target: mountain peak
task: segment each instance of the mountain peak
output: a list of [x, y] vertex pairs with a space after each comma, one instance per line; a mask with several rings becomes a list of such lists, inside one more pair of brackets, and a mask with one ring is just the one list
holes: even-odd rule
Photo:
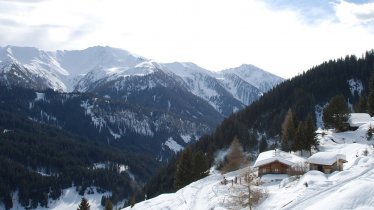
[[263, 70], [253, 65], [249, 64], [242, 64], [241, 66], [234, 68], [226, 69], [221, 71], [222, 74], [233, 74], [241, 78], [250, 84], [251, 84], [260, 89], [262, 92], [266, 92], [276, 85], [284, 80], [284, 79], [269, 72]]

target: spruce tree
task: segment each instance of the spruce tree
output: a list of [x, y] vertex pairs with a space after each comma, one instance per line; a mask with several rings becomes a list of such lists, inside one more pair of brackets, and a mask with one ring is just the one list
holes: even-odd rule
[[83, 197], [82, 196], [81, 203], [79, 205], [77, 210], [90, 210], [90, 206], [87, 199]]
[[368, 113], [368, 105], [367, 98], [364, 94], [362, 95], [361, 95], [357, 104], [355, 107], [355, 112], [358, 113]]
[[190, 148], [188, 148], [184, 150], [179, 158], [177, 165], [177, 168], [174, 181], [174, 185], [176, 189], [179, 189], [185, 186], [191, 182], [192, 182], [193, 178], [193, 173], [192, 169], [193, 165], [193, 157], [192, 152]]
[[329, 103], [326, 107], [323, 112], [323, 118], [324, 124], [326, 128], [333, 128], [337, 130], [337, 131], [341, 131], [345, 130], [347, 125], [346, 125], [349, 115], [349, 109], [347, 103], [343, 95], [338, 95], [331, 98], [331, 99]]
[[291, 150], [294, 143], [294, 139], [296, 131], [294, 115], [291, 109], [289, 109], [286, 115], [282, 124], [282, 130], [281, 147], [283, 151], [287, 151], [287, 152]]
[[193, 181], [200, 179], [208, 175], [209, 171], [209, 166], [208, 161], [205, 155], [200, 151], [196, 153], [193, 158], [193, 169], [192, 167], [193, 173]]
[[294, 143], [291, 148], [292, 148], [292, 151], [299, 151], [303, 149], [304, 145], [305, 124], [304, 122], [300, 122], [296, 130], [294, 138]]
[[309, 114], [306, 120], [304, 132], [305, 144], [304, 149], [309, 151], [311, 155], [311, 151], [314, 146], [316, 148], [319, 144], [317, 137], [315, 132], [316, 130], [314, 119], [312, 115], [310, 114]]
[[9, 192], [7, 193], [6, 193], [4, 198], [3, 200], [5, 207], [6, 210], [8, 210], [12, 208], [13, 207], [13, 203], [12, 198]]
[[374, 69], [371, 74], [371, 77], [369, 83], [369, 93], [367, 101], [368, 109], [369, 114], [372, 116], [374, 115]]
[[266, 137], [262, 137], [259, 144], [259, 152], [263, 152], [267, 150], [268, 144], [265, 138]]
[[101, 205], [104, 206], [105, 206], [107, 201], [107, 198], [104, 194], [101, 199]]

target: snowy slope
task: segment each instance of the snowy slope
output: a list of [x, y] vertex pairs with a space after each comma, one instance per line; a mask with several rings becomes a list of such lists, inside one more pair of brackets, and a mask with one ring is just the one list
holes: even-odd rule
[[[220, 183], [223, 179], [223, 175], [218, 172], [214, 171], [211, 175], [207, 177], [192, 183], [189, 185], [181, 189], [175, 193], [167, 194], [163, 194], [155, 198], [141, 202], [137, 204], [133, 207], [128, 207], [124, 210], [145, 210], [143, 209], [154, 210], [166, 209], [173, 210], [195, 210], [204, 209], [208, 210], [213, 209], [227, 209], [225, 207], [229, 198], [230, 192], [230, 188], [231, 184], [223, 185]], [[237, 171], [232, 173], [226, 174], [225, 177], [230, 180], [239, 175], [241, 171]]]
[[262, 92], [266, 92], [276, 85], [285, 80], [275, 75], [265, 71], [255, 66], [247, 64], [244, 64], [240, 66], [235, 68], [232, 68], [221, 71], [221, 73], [225, 75], [228, 74], [234, 74], [238, 76], [250, 84], [256, 87]]
[[92, 78], [93, 82], [105, 76], [105, 73], [113, 74], [117, 72], [122, 72], [127, 69], [140, 64], [147, 60], [139, 56], [130, 53], [124, 50], [114, 48], [97, 46], [88, 48], [84, 50], [47, 52], [31, 47], [26, 47], [8, 46], [0, 49], [0, 63], [7, 61], [11, 61], [19, 64], [23, 67], [27, 69], [36, 76], [38, 76], [51, 83], [50, 88], [62, 91], [72, 91], [79, 80], [86, 74], [91, 71], [95, 71], [96, 74], [98, 69], [102, 69], [104, 73], [99, 74]]
[[[90, 190], [91, 192], [86, 191], [84, 196], [79, 195], [75, 187], [70, 187], [70, 188], [63, 190], [62, 195], [58, 200], [50, 200], [48, 206], [50, 208], [39, 207], [34, 210], [60, 210], [77, 209], [82, 197], [85, 197], [88, 201], [92, 210], [102, 210], [103, 208], [101, 205], [101, 200], [102, 196], [109, 196], [112, 194], [108, 192], [102, 193], [97, 191], [96, 187], [92, 187]], [[13, 206], [10, 210], [17, 210], [24, 209], [24, 207], [16, 201], [18, 200], [18, 195], [16, 192], [13, 196], [13, 200], [14, 202]], [[1, 203], [0, 205], [0, 209], [6, 209], [2, 205]]]
[[0, 49], [0, 71], [2, 79], [2, 83], [9, 84], [15, 84], [20, 86], [38, 89], [42, 89], [51, 88], [60, 91], [66, 91], [67, 89], [66, 85], [62, 82], [62, 78], [67, 76], [69, 73], [60, 67], [58, 62], [57, 62], [46, 53], [35, 48], [27, 47], [16, 47], [8, 46]]
[[216, 110], [225, 115], [250, 104], [258, 99], [263, 93], [282, 81], [283, 79], [262, 70], [254, 66], [246, 65], [242, 65], [241, 67], [215, 72], [209, 71], [193, 63], [183, 62], [175, 62], [162, 64], [163, 68], [182, 78], [191, 92], [195, 95], [202, 98], [211, 104]]
[[[171, 63], [163, 64], [165, 71], [169, 71], [178, 76], [184, 81], [185, 85], [190, 92], [195, 95], [205, 100], [219, 112], [224, 115], [227, 115], [233, 112], [243, 108], [247, 104], [241, 101], [239, 97], [235, 97], [227, 86], [223, 85], [220, 80], [220, 75], [202, 68], [192, 63], [184, 63], [177, 62]], [[255, 95], [253, 100], [257, 100], [259, 95]], [[249, 88], [248, 91], [252, 91]]]
[[[300, 177], [289, 177], [282, 175], [266, 175], [262, 177], [263, 183], [259, 187], [268, 193], [266, 198], [258, 205], [253, 208], [262, 210], [273, 209], [327, 209], [331, 210], [352, 209], [371, 209], [374, 205], [374, 199], [372, 195], [374, 194], [374, 156], [373, 141], [367, 141], [365, 135], [369, 125], [362, 125], [357, 131], [352, 131], [341, 133], [333, 133], [329, 131], [318, 130], [325, 133], [324, 137], [320, 137], [320, 150], [325, 151], [345, 154], [348, 162], [344, 164], [344, 170], [340, 172], [335, 172], [331, 174], [324, 174], [318, 171], [310, 171]], [[230, 180], [239, 175], [248, 169], [243, 169], [225, 175], [226, 179], [230, 181], [228, 185], [222, 185], [223, 175], [216, 172], [181, 189], [175, 193], [168, 194], [164, 194], [152, 199], [138, 203], [131, 209], [167, 209], [176, 210], [199, 209], [203, 210], [218, 209], [232, 209], [234, 196], [233, 191], [236, 185], [231, 186]], [[132, 208], [124, 208], [129, 210]]]

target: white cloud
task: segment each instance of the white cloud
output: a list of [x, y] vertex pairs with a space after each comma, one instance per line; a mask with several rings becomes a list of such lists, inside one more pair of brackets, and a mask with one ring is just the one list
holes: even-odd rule
[[334, 4], [336, 12], [336, 14], [340, 22], [345, 24], [354, 25], [361, 24], [374, 23], [374, 3], [357, 4], [348, 2], [346, 1], [341, 1], [338, 3]]
[[[354, 53], [359, 55], [373, 47], [374, 34], [365, 25], [356, 24], [356, 20], [365, 23], [370, 20], [372, 4], [358, 5], [342, 1], [333, 5], [337, 15], [325, 16], [317, 22], [310, 24], [303, 19], [301, 11], [306, 10], [286, 7], [276, 10], [261, 0], [238, 0], [234, 1], [224, 0], [138, 0], [134, 1], [126, 0], [63, 0], [49, 0], [30, 3], [20, 2], [0, 1], [0, 6], [2, 14], [0, 21], [8, 24], [0, 24], [0, 31], [6, 31], [7, 35], [0, 35], [0, 45], [25, 45], [34, 46], [49, 50], [60, 49], [80, 49], [96, 45], [107, 45], [127, 49], [143, 56], [166, 62], [173, 61], [191, 61], [211, 70], [217, 70], [237, 66], [243, 63], [250, 63], [285, 77], [289, 77], [331, 58], [335, 58]], [[340, 21], [336, 21], [337, 16]]]

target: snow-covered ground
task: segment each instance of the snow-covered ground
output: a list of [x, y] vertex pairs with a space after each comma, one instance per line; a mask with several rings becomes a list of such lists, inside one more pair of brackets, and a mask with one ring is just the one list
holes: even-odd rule
[[[310, 171], [300, 177], [289, 177], [285, 175], [266, 175], [262, 177], [262, 184], [258, 187], [266, 193], [266, 197], [254, 209], [262, 210], [273, 209], [327, 209], [331, 210], [354, 209], [358, 209], [362, 210], [374, 208], [374, 150], [373, 148], [374, 140], [368, 141], [366, 138], [366, 131], [370, 125], [363, 125], [356, 131], [350, 131], [342, 133], [334, 133], [330, 131], [319, 130], [320, 136], [320, 151], [339, 153], [344, 154], [348, 162], [344, 164], [344, 170], [340, 172], [335, 172], [331, 174], [327, 174], [317, 171]], [[231, 184], [231, 180], [248, 170], [248, 168], [223, 175], [213, 170], [211, 175], [198, 181], [194, 182], [174, 193], [168, 194], [163, 194], [155, 198], [138, 203], [132, 208], [129, 207], [124, 209], [144, 210], [142, 209], [153, 210], [167, 209], [170, 210], [210, 210], [241, 209], [237, 207], [234, 207], [235, 191], [237, 185]], [[221, 183], [224, 176], [229, 181], [226, 186]]]
[[[67, 189], [63, 190], [63, 193], [61, 197], [57, 200], [50, 200], [48, 206], [50, 208], [39, 207], [34, 210], [48, 210], [46, 209], [55, 210], [72, 210], [77, 209], [79, 204], [81, 201], [82, 196], [78, 194], [75, 187], [72, 187]], [[95, 187], [94, 187], [87, 189], [85, 194], [84, 196], [88, 201], [92, 210], [102, 210], [103, 208], [101, 205], [101, 199], [103, 195], [108, 196], [112, 195], [108, 192], [104, 193], [99, 193]], [[16, 192], [13, 198], [13, 206], [10, 210], [19, 210], [26, 209], [15, 200], [18, 200], [18, 196]], [[0, 205], [0, 209], [5, 209], [3, 205], [1, 203]], [[94, 193], [92, 194], [88, 193], [88, 191], [90, 191]]]

